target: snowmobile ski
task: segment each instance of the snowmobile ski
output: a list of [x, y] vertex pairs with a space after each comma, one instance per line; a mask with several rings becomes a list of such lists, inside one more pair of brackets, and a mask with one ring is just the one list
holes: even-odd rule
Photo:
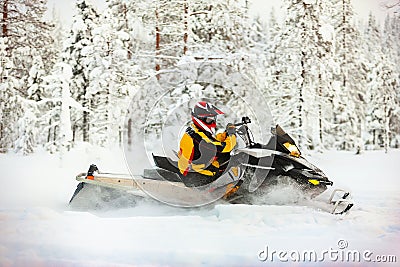
[[[343, 214], [347, 212], [352, 208], [354, 204], [351, 198], [350, 192], [348, 192], [342, 189], [335, 189], [331, 194], [330, 198], [328, 203], [334, 206], [331, 212], [333, 214]], [[338, 194], [338, 193], [342, 193], [344, 194], [337, 199], [336, 199]]]

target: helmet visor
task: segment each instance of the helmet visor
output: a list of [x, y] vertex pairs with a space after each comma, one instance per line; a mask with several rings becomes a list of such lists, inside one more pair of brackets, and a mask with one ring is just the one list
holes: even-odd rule
[[205, 119], [204, 117], [204, 122], [208, 124], [211, 124], [216, 122], [216, 117], [206, 117]]

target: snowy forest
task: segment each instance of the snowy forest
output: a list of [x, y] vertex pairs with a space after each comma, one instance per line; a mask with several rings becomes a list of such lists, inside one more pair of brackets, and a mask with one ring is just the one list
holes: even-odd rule
[[[373, 15], [362, 21], [354, 14], [351, 0], [283, 0], [286, 15], [280, 20], [273, 9], [266, 19], [249, 15], [249, 1], [219, 0], [182, 0], [178, 1], [158, 0], [106, 0], [107, 6], [101, 13], [87, 0], [77, 0], [71, 27], [66, 29], [54, 15], [52, 20], [43, 18], [47, 8], [47, 0], [1, 0], [0, 77], [0, 153], [11, 151], [28, 154], [41, 147], [51, 152], [69, 149], [81, 142], [107, 147], [121, 145], [125, 136], [134, 143], [134, 136], [142, 134], [146, 123], [157, 129], [163, 113], [161, 108], [151, 122], [144, 120], [152, 107], [148, 101], [163, 90], [169, 93], [170, 100], [163, 107], [167, 111], [193, 97], [213, 97], [233, 110], [242, 108], [229, 91], [230, 86], [238, 86], [244, 95], [249, 84], [258, 90], [267, 102], [274, 119], [298, 141], [300, 146], [311, 150], [316, 149], [360, 150], [398, 148], [400, 144], [400, 14], [393, 12], [381, 25]], [[128, 116], [130, 105], [136, 111]], [[400, 7], [395, 4], [387, 9]]]

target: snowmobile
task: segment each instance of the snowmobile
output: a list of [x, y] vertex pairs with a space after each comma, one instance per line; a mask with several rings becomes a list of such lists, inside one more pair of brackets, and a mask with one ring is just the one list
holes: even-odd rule
[[[254, 142], [252, 133], [247, 125], [252, 121], [247, 117], [243, 117], [240, 123], [235, 123], [237, 136], [243, 141], [244, 147], [234, 149], [225, 172], [217, 179], [211, 183], [198, 185], [188, 184], [179, 171], [176, 160], [163, 156], [152, 155], [155, 165], [154, 169], [145, 169], [142, 175], [108, 173], [100, 172], [96, 165], [92, 164], [87, 172], [78, 174], [76, 180], [80, 182], [71, 199], [70, 204], [81, 197], [84, 188], [95, 187], [102, 190], [101, 194], [107, 191], [106, 202], [123, 191], [138, 197], [147, 198], [151, 197], [157, 200], [171, 205], [183, 207], [194, 207], [206, 205], [218, 201], [245, 204], [254, 204], [257, 197], [267, 194], [271, 186], [288, 183], [295, 186], [309, 199], [313, 199], [319, 196], [333, 184], [321, 170], [306, 160], [302, 155], [294, 140], [278, 125], [271, 129], [271, 138], [267, 144], [260, 144]], [[349, 192], [341, 189], [334, 189], [328, 198], [325, 206], [317, 205], [333, 214], [342, 214], [347, 212], [354, 206]]]

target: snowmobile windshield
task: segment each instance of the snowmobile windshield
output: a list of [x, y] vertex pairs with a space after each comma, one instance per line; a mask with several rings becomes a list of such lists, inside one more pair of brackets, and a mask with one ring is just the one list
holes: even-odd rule
[[275, 134], [283, 139], [288, 142], [293, 143], [291, 144], [295, 144], [295, 141], [280, 127], [282, 126], [276, 125], [275, 129], [272, 130], [275, 130], [275, 133], [273, 132], [271, 133]]

